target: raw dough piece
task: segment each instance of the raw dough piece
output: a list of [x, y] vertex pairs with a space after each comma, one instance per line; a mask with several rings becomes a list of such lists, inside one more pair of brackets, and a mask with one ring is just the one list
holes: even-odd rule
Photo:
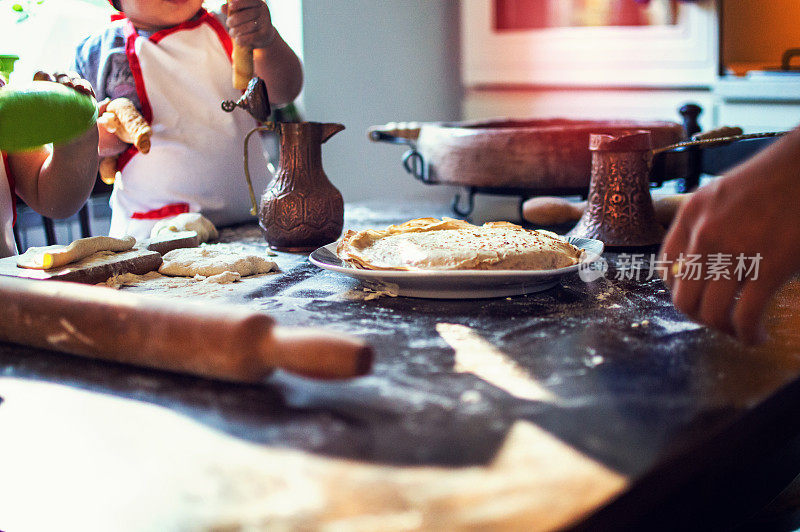
[[137, 241], [133, 236], [127, 236], [121, 239], [105, 236], [99, 236], [79, 239], [66, 246], [59, 245], [31, 248], [17, 258], [17, 266], [25, 268], [46, 270], [60, 267], [73, 262], [79, 261], [96, 253], [105, 251], [120, 252], [132, 249]]
[[235, 272], [244, 277], [278, 270], [276, 263], [269, 261], [258, 255], [252, 254], [243, 254], [232, 251], [229, 247], [221, 244], [212, 244], [194, 248], [182, 248], [171, 251], [163, 256], [163, 263], [159, 269], [162, 275], [192, 277], [199, 275], [209, 277], [226, 272]]
[[174, 217], [162, 220], [156, 223], [151, 232], [150, 238], [153, 240], [172, 237], [175, 232], [192, 231], [197, 233], [201, 242], [207, 242], [218, 238], [218, 231], [211, 221], [206, 218], [199, 213], [184, 213]]
[[529, 230], [509, 222], [490, 222], [478, 227], [464, 221], [447, 218], [440, 220], [433, 218], [422, 218], [391, 226], [383, 230], [347, 231], [337, 248], [337, 256], [357, 268], [379, 270], [540, 270], [555, 269], [576, 264], [582, 255], [582, 250], [570, 244], [554, 233], [540, 230]]

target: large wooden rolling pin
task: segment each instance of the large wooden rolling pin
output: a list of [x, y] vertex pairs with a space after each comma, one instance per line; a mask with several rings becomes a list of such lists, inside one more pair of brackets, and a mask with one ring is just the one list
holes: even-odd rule
[[362, 342], [339, 334], [312, 329], [278, 327], [269, 315], [238, 306], [181, 301], [65, 282], [54, 283], [0, 276], [0, 340], [99, 359], [107, 360], [237, 382], [257, 383], [269, 375], [272, 369], [279, 368], [305, 376], [326, 379], [348, 378], [365, 374], [371, 369], [372, 349]]

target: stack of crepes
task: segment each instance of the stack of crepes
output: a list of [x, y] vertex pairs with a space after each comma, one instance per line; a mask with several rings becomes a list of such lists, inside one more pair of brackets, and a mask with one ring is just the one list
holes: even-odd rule
[[375, 270], [551, 270], [577, 264], [584, 251], [574, 246], [555, 233], [539, 230], [530, 230], [508, 222], [491, 222], [477, 226], [461, 220], [451, 219], [419, 218], [381, 230], [347, 231], [337, 246], [337, 256], [355, 268]]

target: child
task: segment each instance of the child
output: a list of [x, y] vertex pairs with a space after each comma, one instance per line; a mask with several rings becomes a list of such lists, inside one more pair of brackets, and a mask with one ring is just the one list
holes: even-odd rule
[[[64, 218], [73, 214], [83, 206], [92, 190], [97, 177], [98, 161], [98, 131], [93, 127], [75, 139], [64, 143], [23, 152], [7, 153], [0, 152], [2, 159], [0, 166], [0, 258], [17, 254], [13, 231], [16, 214], [15, 193], [29, 206], [42, 215], [53, 218]], [[79, 92], [93, 96], [90, 86], [85, 80], [59, 75], [58, 82], [73, 88]], [[5, 84], [0, 76], [0, 91]]]
[[[245, 134], [257, 124], [245, 111], [226, 113], [219, 108], [222, 101], [239, 99], [241, 92], [232, 87], [231, 53], [233, 42], [254, 49], [254, 73], [265, 80], [273, 104], [291, 103], [302, 87], [302, 69], [299, 60], [272, 25], [269, 10], [263, 0], [230, 0], [221, 13], [211, 14], [202, 7], [203, 0], [110, 0], [113, 6], [123, 12], [122, 17], [100, 33], [85, 40], [77, 49], [75, 70], [91, 81], [99, 99], [128, 97], [151, 124], [153, 132], [150, 153], [143, 155], [100, 128], [100, 157], [119, 155], [117, 177], [111, 199], [112, 213], [110, 236], [130, 235], [146, 239], [157, 220], [187, 212], [200, 212], [218, 226], [248, 220], [250, 205], [243, 168], [242, 145]], [[253, 163], [254, 174], [266, 175], [266, 161], [261, 155]]]

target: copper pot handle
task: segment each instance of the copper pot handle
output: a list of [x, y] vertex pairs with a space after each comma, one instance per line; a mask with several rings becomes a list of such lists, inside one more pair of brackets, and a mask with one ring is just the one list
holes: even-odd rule
[[676, 151], [685, 148], [693, 147], [706, 148], [723, 145], [743, 140], [778, 137], [787, 134], [787, 131], [771, 132], [745, 134], [741, 134], [729, 136], [709, 138], [702, 138], [678, 143], [651, 150], [654, 155], [661, 153]]
[[271, 122], [263, 126], [256, 127], [247, 133], [244, 139], [244, 169], [252, 206], [250, 212], [251, 215], [258, 216], [258, 206], [253, 187], [251, 177], [249, 171], [249, 149], [248, 151], [249, 140], [252, 134], [259, 131], [276, 131], [275, 123]]
[[417, 122], [392, 122], [381, 126], [373, 126], [368, 129], [368, 138], [374, 142], [387, 142], [401, 144], [411, 145], [418, 139], [422, 124]]

